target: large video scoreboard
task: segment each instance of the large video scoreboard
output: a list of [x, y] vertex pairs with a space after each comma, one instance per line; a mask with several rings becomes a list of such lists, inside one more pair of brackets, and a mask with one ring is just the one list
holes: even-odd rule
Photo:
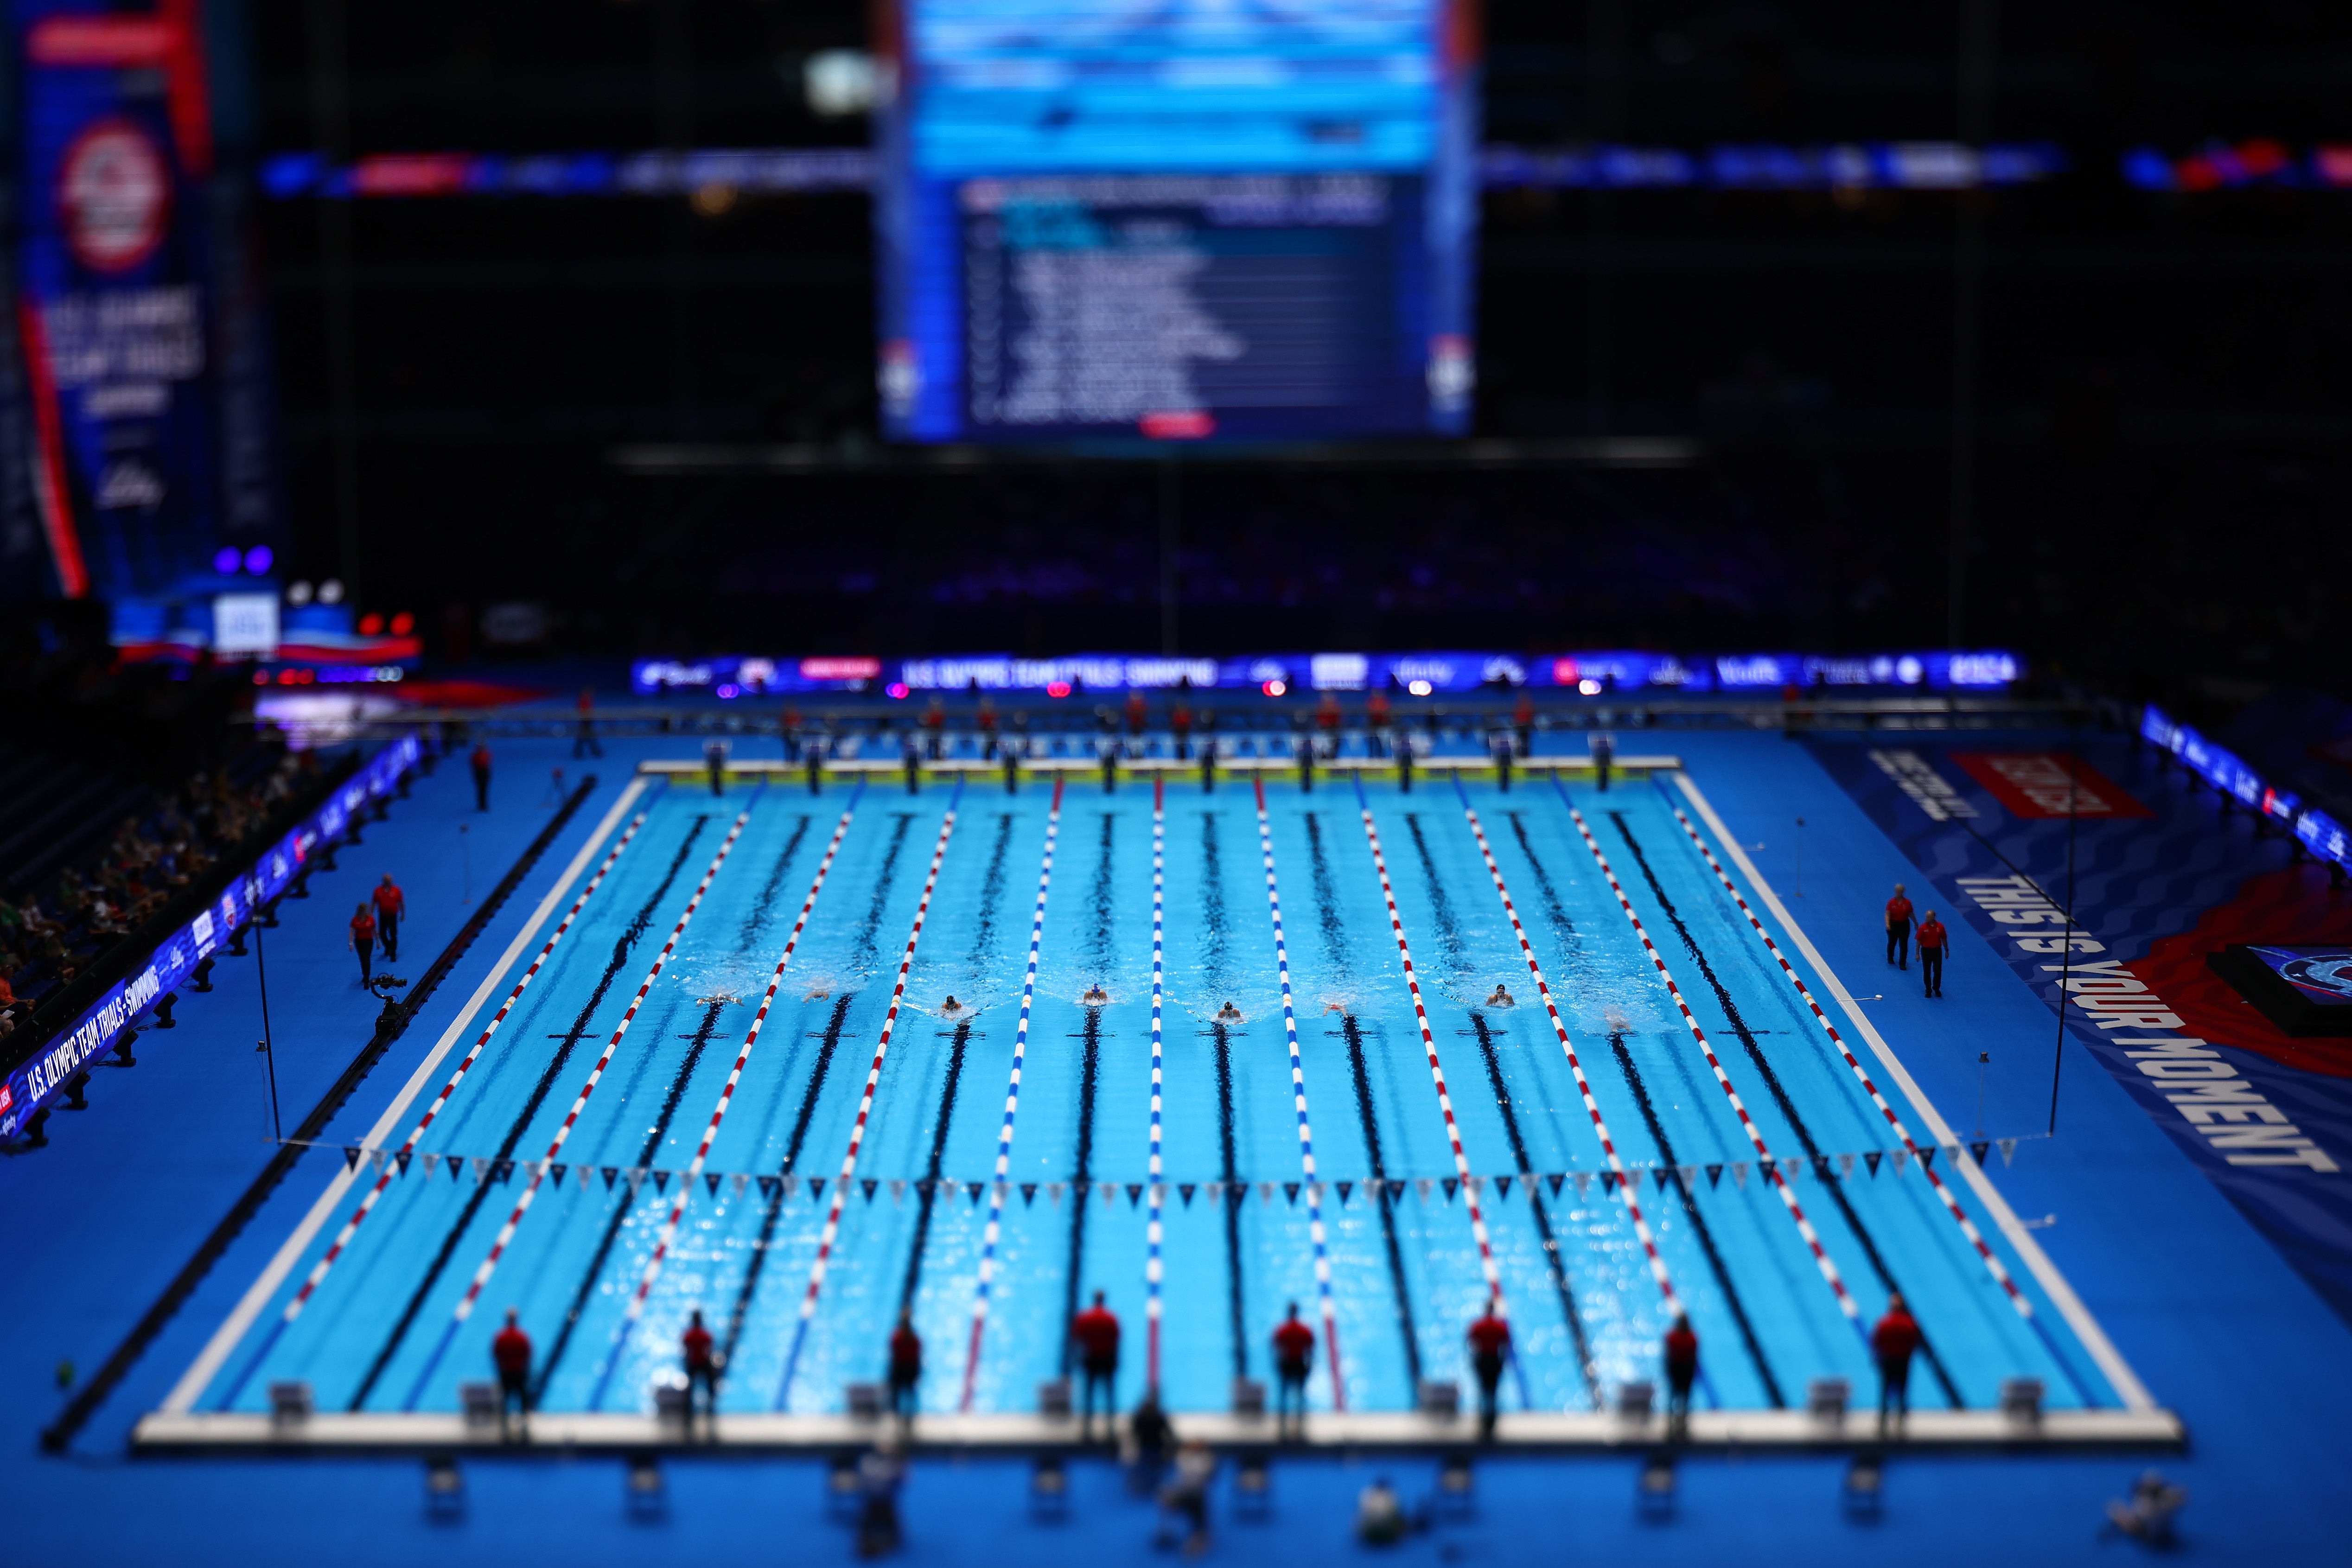
[[1475, 215], [1475, 30], [1466, 0], [885, 0], [878, 42], [886, 100], [879, 109], [880, 387], [885, 429], [914, 441], [1243, 440], [1461, 432], [1474, 385], [1470, 291]]

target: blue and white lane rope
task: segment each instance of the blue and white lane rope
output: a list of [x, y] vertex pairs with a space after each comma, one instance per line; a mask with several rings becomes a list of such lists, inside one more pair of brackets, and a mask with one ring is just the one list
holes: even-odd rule
[[1160, 1383], [1160, 1366], [1163, 1269], [1162, 1098], [1164, 971], [1164, 780], [1156, 774], [1153, 783], [1151, 1039], [1147, 1247], [1148, 1332], [1147, 1386], [1157, 1389]]
[[1331, 1378], [1333, 1409], [1345, 1412], [1347, 1404], [1326, 1228], [1320, 1207], [1321, 1187], [1316, 1163], [1271, 837], [1262, 778], [1253, 778], [1263, 865], [1272, 921], [1297, 1123], [1307, 1199], [1315, 1274]]
[[835, 1194], [823, 1226], [773, 1406], [778, 1413], [787, 1409], [790, 1391], [819, 1300], [877, 1094], [878, 1081], [895, 1030], [913, 957], [922, 933], [945, 854], [956, 825], [964, 780], [960, 774], [950, 800], [896, 977], [882, 1030], [867, 1073], [845, 1157], [835, 1182]]
[[[958, 1408], [969, 1414], [974, 1401], [985, 1324], [989, 1310], [1009, 1183], [1010, 1154], [1014, 1133], [1025, 1049], [1032, 1020], [1042, 937], [1061, 810], [1064, 777], [1055, 775], [1028, 948], [1012, 1062], [975, 1289], [966, 1362]], [[1078, 1194], [1076, 1201], [1085, 1202], [1087, 1194]]]
[[866, 782], [862, 776], [856, 785], [823, 857], [730, 1074], [724, 1083], [700, 1143], [680, 1183], [679, 1196], [674, 1201], [599, 1372], [589, 1405], [591, 1412], [600, 1411], [632, 1331], [645, 1312], [651, 1291], [663, 1268], [694, 1188], [774, 1002], [785, 973], [856, 813]]
[[764, 783], [735, 820], [672, 931], [541, 1159], [529, 1163], [529, 1180], [418, 1374], [404, 1404], [403, 1411], [414, 1411], [444, 1356], [478, 1304], [482, 1292], [518, 1231], [551, 1167], [555, 1162], [655, 983], [669, 961], [710, 886], [740, 837], [764, 790]]

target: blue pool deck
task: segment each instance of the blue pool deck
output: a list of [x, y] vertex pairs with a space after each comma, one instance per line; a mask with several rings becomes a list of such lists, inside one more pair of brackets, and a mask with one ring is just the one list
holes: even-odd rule
[[[1265, 827], [1280, 898], [1301, 1072], [1293, 1083], [1258, 820], [1249, 783], [1170, 778], [1162, 837], [1160, 1190], [1154, 1194], [1152, 787], [1066, 783], [1042, 922], [1035, 920], [1051, 784], [971, 778], [957, 807], [819, 1289], [808, 1303], [820, 1238], [951, 794], [875, 778], [857, 808], [636, 1321], [628, 1309], [849, 792], [636, 773], [679, 743], [609, 741], [603, 763], [574, 763], [562, 741], [502, 743], [498, 809], [473, 813], [459, 770], [427, 780], [268, 934], [280, 1094], [290, 1124], [358, 1048], [370, 1017], [341, 921], [380, 868], [408, 886], [404, 967], [420, 969], [545, 820], [558, 762], [601, 785], [434, 999], [64, 1458], [35, 1457], [61, 1358], [87, 1371], [106, 1354], [267, 1156], [251, 963], [226, 963], [139, 1066], [97, 1075], [90, 1108], [0, 1171], [16, 1190], [18, 1272], [1, 1302], [17, 1417], [23, 1540], [47, 1554], [138, 1562], [194, 1542], [206, 1557], [297, 1545], [361, 1560], [772, 1556], [780, 1533], [848, 1552], [825, 1517], [822, 1461], [783, 1453], [673, 1457], [664, 1507], [625, 1513], [619, 1470], [600, 1450], [656, 1438], [650, 1388], [701, 1308], [732, 1348], [720, 1429], [765, 1448], [832, 1448], [847, 1385], [881, 1374], [881, 1342], [903, 1303], [929, 1347], [920, 1432], [951, 1443], [971, 1377], [968, 1450], [919, 1460], [907, 1496], [910, 1560], [1045, 1560], [1144, 1549], [1150, 1507], [1083, 1465], [1069, 1520], [1030, 1519], [1024, 1463], [1038, 1385], [1067, 1369], [1068, 1309], [1098, 1287], [1129, 1325], [1123, 1403], [1139, 1393], [1150, 1297], [1150, 1211], [1159, 1198], [1162, 1384], [1176, 1414], [1223, 1412], [1234, 1376], [1269, 1377], [1265, 1338], [1288, 1300], [1324, 1322], [1313, 1236], [1319, 1217], [1341, 1379], [1320, 1353], [1308, 1394], [1330, 1447], [1278, 1465], [1269, 1520], [1233, 1519], [1221, 1498], [1219, 1554], [1252, 1558], [1345, 1543], [1347, 1510], [1373, 1468], [1425, 1494], [1445, 1436], [1411, 1414], [1416, 1379], [1468, 1381], [1460, 1336], [1487, 1291], [1467, 1172], [1517, 1340], [1504, 1434], [1581, 1454], [1501, 1454], [1481, 1465], [1476, 1509], [1400, 1554], [1499, 1555], [1566, 1546], [1718, 1561], [2060, 1559], [2095, 1545], [2103, 1500], [2153, 1462], [2191, 1490], [2185, 1551], [2313, 1552], [2352, 1521], [2334, 1486], [2331, 1394], [2350, 1384], [2346, 1326], [2098, 1064], [2072, 1059], [2049, 1117], [2049, 1006], [1954, 922], [1947, 1000], [1931, 1003], [1879, 955], [1879, 903], [1918, 871], [1804, 747], [1758, 735], [1677, 732], [1692, 793], [1671, 779], [1466, 788], [1705, 1359], [1698, 1437], [1669, 1518], [1635, 1510], [1633, 1472], [1646, 1443], [1610, 1413], [1624, 1384], [1655, 1376], [1665, 1305], [1450, 780], [1420, 778], [1409, 795], [1383, 780], [1366, 795], [1425, 1003], [1463, 1152], [1456, 1163], [1353, 790], [1268, 775]], [[267, 1384], [312, 1386], [320, 1436], [409, 1454], [465, 1441], [458, 1385], [487, 1375], [488, 1338], [509, 1304], [543, 1355], [562, 1342], [543, 1391], [545, 1462], [472, 1458], [456, 1521], [429, 1518], [415, 1458], [236, 1453], [268, 1440]], [[1920, 1453], [1893, 1460], [1885, 1514], [1870, 1523], [1838, 1501], [1843, 1457], [1780, 1451], [1819, 1440], [1802, 1415], [1809, 1384], [1876, 1387], [1856, 1326], [1900, 1283], [1936, 1350], [1912, 1378]], [[2013, 1305], [1709, 870], [1677, 821], [1679, 805], [1718, 855], [2017, 1285]], [[616, 836], [645, 820], [297, 1319], [284, 1310]], [[532, 1173], [477, 1179], [474, 1160], [539, 1160], [728, 835], [741, 820], [690, 922], [481, 1289], [478, 1311], [456, 1311]], [[1568, 814], [1573, 801], [1819, 1238], [1817, 1260]], [[2042, 1436], [2086, 1451], [2000, 1442], [2002, 1379], [2040, 1379], [2050, 1415]], [[1033, 926], [1038, 963], [1015, 1100], [1011, 1071]], [[2018, 1137], [2014, 1159], [1955, 1170], [1953, 1145]], [[971, 1352], [982, 1253], [998, 1221], [983, 1331]]]

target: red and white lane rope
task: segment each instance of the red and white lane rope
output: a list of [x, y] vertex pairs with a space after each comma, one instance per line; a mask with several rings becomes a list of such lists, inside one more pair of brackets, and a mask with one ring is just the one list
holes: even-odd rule
[[1679, 806], [1672, 806], [1675, 819], [1807, 1005], [1885, 1120], [1927, 1176], [1933, 1190], [2020, 1316], [2032, 1320], [2032, 1307], [1959, 1204], [1950, 1188], [1933, 1169], [1892, 1107], [1862, 1066], [1836, 1027]]
[[1263, 779], [1253, 778], [1265, 878], [1275, 936], [1277, 970], [1306, 1190], [1309, 1205], [1310, 1233], [1319, 1307], [1330, 1371], [1334, 1410], [1346, 1411], [1347, 1403], [1326, 1229], [1320, 1208], [1321, 1184], [1318, 1177], [1293, 994]]
[[1639, 1202], [1637, 1180], [1628, 1175], [1569, 1034], [1475, 810], [1470, 806], [1465, 790], [1462, 795], [1464, 810], [1521, 952], [1569, 1065], [1623, 1204], [1670, 1316], [1684, 1311]]
[[1730, 1104], [1757, 1156], [1759, 1172], [1769, 1181], [1801, 1235], [1846, 1319], [1860, 1331], [1860, 1310], [1776, 1160], [1770, 1155], [1756, 1124], [1729, 1079], [1717, 1057], [1586, 823], [1555, 774], [1552, 780], [1575, 826], [1676, 1006], [1683, 1020]]
[[1502, 1281], [1481, 1204], [1477, 1183], [1473, 1179], [1413, 963], [1374, 821], [1359, 775], [1356, 782], [1360, 814], [1414, 1009], [1417, 1025], [1479, 1253], [1483, 1271], [1496, 1317], [1507, 1319]]
[[[983, 1234], [959, 1409], [968, 1414], [974, 1403], [985, 1323], [990, 1310], [1003, 1213], [1008, 1194], [1010, 1155], [1014, 1134], [1026, 1046], [1032, 1020], [1043, 929], [1058, 829], [1065, 777], [1055, 775], [1029, 942], [1004, 1108], [996, 1152], [989, 1213]], [[1087, 1194], [1079, 1193], [1076, 1201], [1085, 1203]]]
[[1147, 1386], [1157, 1388], [1160, 1382], [1163, 1266], [1162, 1100], [1164, 969], [1164, 779], [1155, 774], [1153, 783], [1151, 1043], [1148, 1178], [1147, 1257], [1148, 1322]]
[[723, 1085], [701, 1140], [681, 1182], [678, 1198], [672, 1205], [601, 1369], [589, 1409], [599, 1410], [629, 1335], [642, 1316], [674, 1242], [696, 1182], [699, 1178], [749, 1059], [756, 1047], [787, 969], [855, 815], [865, 786], [862, 777], [854, 791], [824, 852], [730, 1072]]
[[218, 1407], [228, 1409], [284, 1331], [295, 1322], [390, 1185], [414, 1154], [416, 1144], [436, 1119], [615, 863], [646, 820], [648, 813], [641, 812], [632, 819], [473, 1044], [398, 1149], [387, 1159], [374, 1185], [368, 1191], [285, 1309], [280, 1319], [227, 1390]]
[[797, 1363], [820, 1296], [877, 1093], [879, 1077], [894, 1034], [912, 961], [921, 936], [943, 858], [957, 821], [963, 783], [960, 775], [944, 817], [893, 987], [885, 1020], [863, 1089], [862, 1095], [801, 1306], [794, 1336], [774, 1404], [775, 1410], [785, 1410]]
[[528, 1182], [468, 1285], [441, 1338], [423, 1366], [402, 1408], [413, 1412], [448, 1347], [471, 1313], [533, 1202], [551, 1163], [557, 1158], [656, 981], [665, 968], [716, 877], [740, 838], [751, 813], [749, 806], [736, 818], [614, 1032], [539, 1161], [530, 1163]]

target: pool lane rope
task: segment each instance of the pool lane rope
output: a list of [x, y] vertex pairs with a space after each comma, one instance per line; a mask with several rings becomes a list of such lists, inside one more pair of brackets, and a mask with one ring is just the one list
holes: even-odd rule
[[[1494, 1315], [1508, 1323], [1506, 1296], [1480, 1196], [1480, 1183], [1470, 1171], [1445, 1079], [1375, 824], [1360, 773], [1354, 779], [1360, 812], [1413, 1006], [1415, 1018], [1478, 1251]], [[1516, 1354], [1510, 1357], [1523, 1406], [1533, 1408], [1524, 1368]]]
[[1163, 1262], [1162, 1098], [1164, 969], [1164, 779], [1156, 774], [1153, 781], [1152, 858], [1152, 965], [1150, 1029], [1151, 1047], [1148, 1174], [1147, 1259], [1147, 1387], [1157, 1388], [1160, 1382]]
[[704, 1134], [680, 1184], [680, 1195], [673, 1203], [600, 1370], [588, 1409], [601, 1411], [612, 1377], [621, 1362], [628, 1339], [645, 1312], [651, 1291], [660, 1275], [688, 1205], [750, 1058], [757, 1045], [785, 973], [853, 819], [866, 782], [859, 778], [821, 860], [730, 1074], [722, 1087]]
[[1686, 1310], [1677, 1295], [1638, 1199], [1638, 1180], [1628, 1174], [1507, 889], [1481, 824], [1457, 773], [1454, 782], [1486, 866], [1574, 1079], [1630, 1220], [1644, 1251], [1650, 1269], [1670, 1318]]
[[401, 1145], [384, 1163], [376, 1184], [368, 1191], [215, 1407], [227, 1411], [286, 1331], [297, 1321], [394, 1180], [405, 1170], [418, 1143], [468, 1074], [492, 1038], [647, 818], [649, 812], [642, 810], [632, 819], [562, 919]]
[[557, 1159], [652, 987], [673, 954], [710, 886], [730, 854], [765, 788], [764, 783], [734, 821], [677, 922], [540, 1160], [530, 1163], [529, 1180], [418, 1374], [402, 1406], [404, 1412], [414, 1412], [439, 1364], [472, 1312], [533, 1203], [552, 1162]]
[[1347, 1404], [1326, 1228], [1320, 1205], [1321, 1186], [1317, 1171], [1294, 1000], [1263, 779], [1254, 777], [1257, 820], [1265, 884], [1275, 938], [1277, 970], [1308, 1214], [1314, 1269], [1330, 1372], [1334, 1410], [1345, 1412]]
[[884, 1023], [863, 1089], [862, 1095], [801, 1304], [792, 1342], [772, 1408], [780, 1413], [786, 1409], [792, 1386], [825, 1278], [877, 1090], [878, 1081], [895, 1031], [913, 957], [921, 936], [944, 857], [956, 825], [964, 782], [961, 774], [952, 791], [897, 973]]
[[[958, 1405], [959, 1412], [969, 1413], [973, 1406], [986, 1322], [990, 1308], [1009, 1184], [1009, 1169], [1027, 1041], [1032, 1021], [1042, 936], [1057, 837], [1065, 779], [1057, 773], [1054, 784], [1028, 947], [1003, 1121], [1000, 1128], [988, 1213], [975, 1286], [967, 1355]], [[1084, 1203], [1087, 1194], [1078, 1194], [1076, 1200]]]
[[1767, 1176], [1804, 1242], [1847, 1321], [1868, 1341], [1857, 1305], [1785, 1176], [1780, 1163], [1771, 1156], [1758, 1128], [1601, 850], [1555, 772], [1551, 781], [1576, 828], [1667, 991], [1758, 1157], [1759, 1173]]

